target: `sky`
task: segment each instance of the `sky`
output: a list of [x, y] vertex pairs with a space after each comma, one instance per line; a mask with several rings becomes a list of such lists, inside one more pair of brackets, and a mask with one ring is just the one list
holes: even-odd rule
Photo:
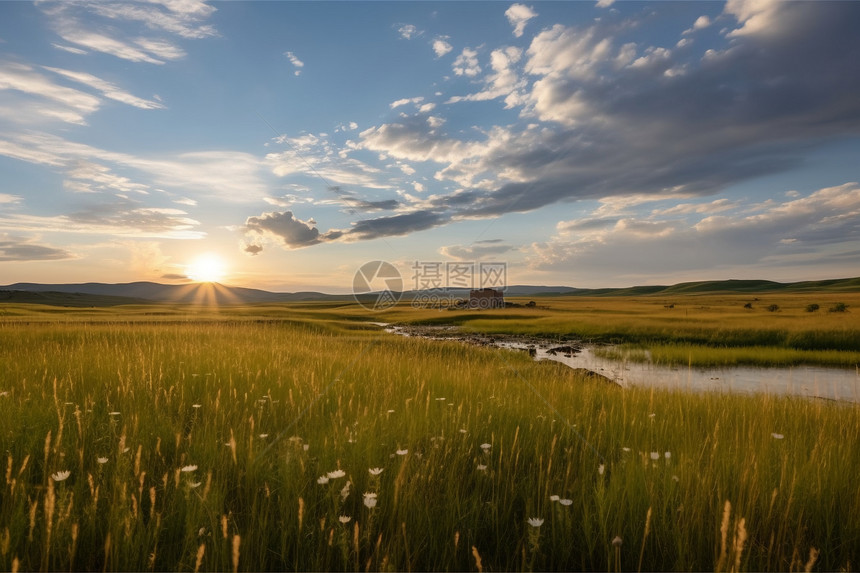
[[388, 261], [401, 273], [405, 288], [415, 286], [423, 269], [504, 264], [507, 284], [615, 287], [735, 278], [793, 281], [860, 276], [860, 39], [860, 2], [697, 1], [501, 2], [203, 2], [191, 0], [127, 1], [0, 2], [0, 284], [209, 280], [276, 291], [348, 292], [363, 262]]

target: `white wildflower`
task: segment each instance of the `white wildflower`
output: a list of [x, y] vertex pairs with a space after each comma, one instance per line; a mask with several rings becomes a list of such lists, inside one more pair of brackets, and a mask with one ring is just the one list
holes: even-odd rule
[[198, 465], [187, 465], [182, 467], [180, 471], [186, 473], [194, 472], [198, 469]]
[[599, 475], [603, 475], [605, 470], [605, 466], [604, 464], [600, 464], [598, 467], [598, 471]]
[[55, 473], [50, 476], [55, 482], [60, 482], [65, 480], [72, 474], [68, 469], [64, 471], [59, 471]]
[[562, 506], [569, 506], [574, 502], [570, 499], [565, 499], [560, 499], [559, 502]]
[[529, 525], [533, 527], [538, 528], [544, 523], [544, 519], [535, 517], [531, 518], [530, 517], [527, 521]]
[[480, 471], [486, 471], [487, 467], [487, 465], [479, 464], [478, 463], [477, 468]]
[[338, 517], [340, 523], [344, 524], [348, 523], [351, 519], [351, 516], [341, 515]]
[[329, 481], [329, 477], [325, 475], [322, 475], [324, 476], [320, 476], [317, 480], [317, 483], [323, 485], [328, 483]]
[[335, 479], [343, 477], [346, 475], [346, 472], [340, 469], [339, 469], [327, 473], [327, 477], [331, 479]]
[[377, 467], [375, 468], [371, 468], [368, 470], [371, 476], [377, 476], [381, 474], [384, 470], [384, 468], [381, 468]]
[[366, 507], [370, 509], [374, 508], [377, 504], [377, 494], [370, 492], [365, 492], [363, 495], [363, 502]]
[[784, 435], [783, 434], [775, 433], [771, 433], [772, 437], [776, 439], [783, 439], [784, 437]]
[[100, 464], [104, 464], [108, 462], [109, 461], [107, 457], [98, 457], [96, 461]]
[[556, 502], [560, 500], [560, 496], [558, 495], [551, 495], [549, 499], [553, 502]]
[[651, 452], [650, 454], [650, 458], [655, 461], [659, 459], [660, 457], [660, 456], [659, 452]]
[[408, 454], [408, 449], [397, 449], [395, 453], [400, 456], [404, 456]]

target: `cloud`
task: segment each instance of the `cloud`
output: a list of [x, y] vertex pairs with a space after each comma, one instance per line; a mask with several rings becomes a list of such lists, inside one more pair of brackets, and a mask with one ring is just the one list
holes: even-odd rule
[[269, 239], [277, 242], [288, 249], [301, 248], [317, 244], [326, 239], [326, 235], [322, 235], [311, 221], [303, 221], [294, 217], [291, 211], [263, 213], [260, 217], [248, 217], [242, 229], [245, 234], [245, 242], [244, 251], [254, 256], [263, 250], [263, 240]]
[[404, 98], [396, 100], [389, 104], [391, 109], [394, 109], [398, 107], [412, 103], [413, 104], [418, 104], [424, 101], [424, 96], [417, 96], [419, 97], [408, 98]]
[[[37, 72], [33, 67], [25, 64], [6, 62], [0, 62], [0, 112], [0, 116], [13, 121], [22, 117], [34, 117], [29, 114], [21, 114], [25, 110], [29, 110], [37, 117], [48, 120], [60, 119], [69, 123], [84, 124], [86, 116], [96, 111], [101, 105], [99, 98], [90, 94], [54, 83], [46, 76]], [[19, 100], [10, 94], [19, 93], [28, 96], [36, 96], [36, 99]], [[8, 101], [9, 107], [3, 106]]]
[[436, 37], [432, 43], [432, 47], [437, 57], [440, 58], [453, 50], [453, 46], [447, 41], [450, 38], [447, 36], [440, 36]]
[[461, 76], [474, 77], [481, 73], [481, 69], [477, 57], [478, 53], [476, 50], [468, 48], [464, 48], [461, 53], [455, 60], [452, 65], [452, 69], [456, 75]]
[[58, 68], [46, 67], [44, 69], [76, 82], [100, 91], [105, 97], [142, 109], [163, 109], [164, 105], [159, 102], [139, 98], [122, 90], [114, 84], [87, 73], [72, 71]]
[[66, 215], [47, 216], [16, 214], [0, 214], [0, 228], [35, 233], [47, 232], [144, 238], [197, 239], [204, 237], [206, 233], [196, 230], [200, 222], [186, 216], [184, 211], [171, 208], [144, 207], [128, 199], [118, 198], [112, 201], [88, 205], [77, 211]]
[[[518, 110], [522, 122], [468, 132], [444, 133], [442, 121], [432, 125], [420, 116], [406, 117], [361, 131], [358, 147], [434, 169], [436, 181], [458, 185], [457, 189], [430, 197], [424, 207], [448, 213], [452, 219], [499, 216], [509, 212], [533, 210], [553, 203], [635, 195], [693, 197], [715, 194], [733, 184], [797, 167], [811, 149], [839, 138], [860, 135], [860, 75], [847, 73], [860, 58], [860, 41], [847, 22], [860, 21], [860, 3], [807, 4], [779, 2], [768, 13], [769, 28], [723, 39], [724, 45], [702, 53], [687, 47], [640, 46], [627, 38], [636, 21], [620, 26], [608, 21], [569, 27], [557, 25], [537, 33], [518, 63], [505, 48], [495, 50], [494, 74], [489, 74], [480, 93], [455, 97], [448, 101], [491, 99], [505, 94], [504, 105]], [[740, 22], [747, 22], [758, 13], [739, 13]], [[524, 86], [519, 66], [529, 79]]]
[[[163, 34], [170, 34], [185, 39], [199, 39], [216, 36], [217, 32], [213, 26], [203, 23], [216, 11], [214, 7], [193, 0], [172, 2], [126, 3], [85, 0], [80, 2], [50, 3], [39, 3], [39, 7], [51, 20], [52, 28], [71, 46], [54, 43], [55, 48], [74, 53], [92, 51], [108, 54], [127, 61], [158, 64], [180, 59], [185, 56], [185, 51], [179, 46], [164, 38]], [[121, 22], [125, 27], [121, 38], [116, 28], [110, 22]], [[135, 29], [139, 30], [139, 35], [134, 35]], [[154, 32], [158, 37], [148, 36]]]
[[[531, 260], [535, 268], [544, 270], [575, 267], [584, 275], [595, 275], [610, 269], [624, 269], [625, 276], [652, 276], [656, 273], [711, 272], [715, 269], [761, 268], [770, 265], [808, 264], [825, 255], [835, 260], [859, 262], [856, 246], [860, 240], [860, 184], [853, 182], [820, 190], [782, 203], [770, 200], [764, 203], [732, 202], [721, 200], [680, 205], [676, 208], [654, 210], [648, 217], [584, 218], [559, 223], [557, 235], [550, 242], [533, 244]], [[612, 277], [604, 276], [604, 283], [612, 281]]]
[[712, 23], [711, 19], [706, 15], [702, 15], [697, 18], [694, 23], [692, 27], [684, 31], [681, 35], [687, 35], [699, 30], [709, 27]]
[[492, 257], [496, 257], [518, 249], [508, 244], [502, 239], [487, 240], [477, 241], [469, 245], [464, 246], [460, 245], [456, 245], [444, 246], [439, 249], [440, 254], [458, 261], [476, 261]]
[[400, 236], [435, 227], [445, 223], [449, 220], [444, 214], [427, 210], [419, 210], [417, 211], [372, 219], [361, 220], [354, 223], [351, 228], [343, 233], [344, 240], [368, 240], [390, 236]]
[[70, 46], [63, 45], [55, 43], [50, 44], [55, 48], [64, 51], [74, 54], [79, 55], [85, 55], [89, 53], [85, 50], [84, 50]]
[[[215, 12], [216, 8], [206, 3], [193, 0], [179, 0], [158, 2], [152, 1], [148, 4], [114, 3], [96, 1], [84, 3], [86, 9], [97, 15], [108, 19], [129, 22], [135, 21], [143, 23], [149, 30], [172, 33], [181, 37], [191, 39], [199, 39], [218, 35], [213, 26], [200, 23]], [[158, 4], [164, 6], [167, 10], [158, 9]]]
[[41, 261], [52, 261], [77, 258], [73, 254], [63, 249], [37, 244], [21, 237], [12, 236], [7, 234], [0, 234], [0, 261], [4, 262]]
[[296, 68], [295, 72], [294, 72], [296, 76], [300, 75], [303, 67], [304, 67], [304, 63], [300, 60], [290, 51], [283, 53], [288, 58], [292, 65]]
[[537, 14], [532, 8], [522, 4], [513, 4], [506, 10], [505, 15], [510, 23], [514, 28], [513, 32], [514, 36], [519, 38], [523, 35], [525, 27], [529, 21], [537, 16]]
[[423, 31], [419, 30], [415, 25], [409, 24], [399, 24], [397, 30], [401, 37], [401, 38], [409, 40], [415, 37], [422, 35]]
[[13, 204], [21, 202], [23, 198], [19, 196], [4, 193], [0, 193], [0, 204], [7, 204], [5, 205]]
[[[68, 179], [66, 184], [71, 190], [84, 191], [112, 190], [143, 193], [155, 187], [178, 190], [184, 194], [192, 191], [210, 199], [216, 198], [228, 202], [254, 202], [268, 196], [268, 186], [261, 176], [266, 163], [250, 154], [230, 151], [199, 151], [167, 156], [138, 156], [105, 150], [69, 141], [52, 135], [37, 133], [12, 134], [12, 138], [0, 141], [0, 155], [63, 169]], [[132, 170], [138, 174], [138, 181], [113, 172], [118, 169]]]
[[453, 96], [445, 103], [456, 103], [462, 101], [484, 101], [504, 97], [507, 109], [523, 103], [525, 96], [524, 91], [527, 85], [527, 80], [520, 75], [514, 66], [521, 60], [522, 50], [516, 47], [510, 46], [492, 51], [490, 60], [493, 73], [488, 75], [485, 79], [485, 88], [479, 92], [463, 96]]

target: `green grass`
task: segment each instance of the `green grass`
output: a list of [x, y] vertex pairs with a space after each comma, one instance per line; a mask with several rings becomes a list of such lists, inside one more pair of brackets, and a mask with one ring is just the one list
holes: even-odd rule
[[[485, 570], [637, 570], [656, 570], [730, 569], [736, 556], [744, 570], [800, 570], [814, 548], [820, 552], [815, 570], [853, 569], [860, 561], [860, 486], [853, 475], [860, 462], [858, 406], [788, 398], [682, 393], [633, 388], [625, 390], [582, 378], [558, 364], [531, 361], [526, 354], [393, 336], [357, 324], [357, 310], [309, 305], [270, 306], [204, 310], [184, 307], [132, 308], [55, 315], [17, 307], [0, 325], [0, 447], [6, 458], [0, 505], [0, 569], [9, 570], [194, 570], [201, 550], [200, 570], [238, 570], [476, 570], [476, 551]], [[722, 562], [720, 528], [726, 501], [730, 502], [728, 546], [743, 518], [747, 537], [741, 552], [730, 547]], [[362, 501], [364, 492], [377, 493], [377, 506], [369, 510]], [[321, 485], [317, 479], [340, 468], [346, 474]], [[621, 564], [615, 564], [614, 536], [622, 537]], [[69, 470], [68, 480], [55, 482], [50, 475]], [[545, 520], [538, 530], [526, 522], [534, 516]], [[556, 494], [570, 505], [551, 501]]]
[[[543, 297], [535, 308], [511, 308], [487, 311], [442, 311], [416, 310], [404, 305], [382, 315], [389, 321], [416, 324], [455, 324], [467, 332], [532, 336], [563, 340], [574, 339], [586, 342], [633, 345], [649, 350], [663, 362], [697, 366], [728, 364], [746, 364], [762, 366], [808, 364], [853, 368], [860, 365], [860, 311], [860, 294], [819, 292], [798, 294], [725, 294], [622, 297]], [[828, 312], [840, 303], [847, 305], [847, 312]], [[820, 305], [820, 310], [808, 313], [807, 308], [812, 303]], [[766, 309], [775, 304], [781, 310], [772, 313]], [[521, 304], [528, 299], [512, 299]]]

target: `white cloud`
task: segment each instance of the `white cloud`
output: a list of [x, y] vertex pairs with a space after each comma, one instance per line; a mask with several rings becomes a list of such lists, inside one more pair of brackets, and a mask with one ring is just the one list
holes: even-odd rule
[[513, 107], [522, 103], [525, 96], [522, 90], [527, 86], [527, 81], [519, 75], [515, 67], [522, 57], [522, 50], [511, 46], [494, 50], [491, 54], [491, 66], [494, 72], [485, 78], [486, 87], [479, 92], [463, 96], [453, 96], [445, 103], [456, 103], [462, 101], [485, 101], [505, 96], [506, 108]]
[[433, 49], [437, 57], [441, 57], [445, 55], [453, 50], [453, 46], [447, 41], [449, 37], [445, 36], [440, 36], [435, 38], [432, 44]]
[[389, 104], [391, 109], [393, 109], [409, 104], [418, 104], [424, 101], [424, 96], [418, 96], [420, 97], [406, 98], [399, 99]]
[[776, 23], [784, 2], [780, 0], [727, 0], [724, 9], [724, 13], [734, 16], [741, 26], [728, 34], [729, 37], [735, 37], [765, 33], [778, 30]]
[[[758, 204], [741, 203], [724, 198], [709, 202], [681, 204], [673, 208], [655, 210], [645, 217], [599, 218], [586, 217], [559, 223], [557, 236], [545, 243], [535, 243], [532, 248], [536, 268], [543, 269], [576, 267], [583, 276], [604, 274], [604, 284], [625, 276], [652, 276], [656, 273], [698, 272], [707, 273], [722, 269], [760, 268], [774, 264], [801, 264], [814, 262], [826, 253], [845, 262], [847, 257], [857, 259], [857, 245], [860, 239], [860, 184], [853, 182], [835, 187], [821, 189], [806, 196], [784, 202], [769, 201]], [[736, 214], [713, 214], [734, 209]], [[618, 276], [606, 275], [610, 267]]]
[[[184, 39], [198, 39], [216, 36], [217, 32], [213, 26], [203, 22], [215, 12], [214, 7], [192, 0], [169, 0], [145, 3], [84, 1], [79, 2], [49, 3], [38, 3], [39, 8], [51, 19], [53, 27], [59, 36], [72, 45], [52, 44], [58, 49], [80, 54], [92, 51], [108, 54], [130, 61], [158, 64], [183, 58], [185, 53], [184, 49], [164, 38], [163, 34], [171, 34]], [[136, 27], [141, 33], [129, 42], [116, 36], [110, 21], [119, 21], [133, 27], [124, 36], [132, 38]], [[160, 36], [154, 37], [148, 35], [154, 32]]]
[[84, 50], [70, 46], [67, 46], [55, 43], [52, 43], [52, 46], [57, 49], [78, 55], [85, 55], [89, 53], [85, 50]]
[[459, 261], [465, 261], [470, 262], [483, 260], [489, 257], [493, 257], [497, 258], [500, 255], [517, 250], [502, 239], [489, 239], [475, 242], [469, 245], [453, 245], [443, 246], [439, 249], [439, 253], [449, 258]]
[[[91, 146], [73, 142], [48, 134], [31, 133], [18, 135], [6, 140], [0, 139], [0, 154], [20, 160], [63, 168], [70, 183], [70, 188], [84, 191], [109, 189], [142, 192], [152, 187], [181, 190], [184, 194], [193, 191], [204, 197], [230, 202], [255, 202], [268, 195], [268, 185], [260, 178], [266, 162], [247, 153], [228, 151], [211, 151], [189, 152], [160, 157], [154, 156], [144, 157], [104, 150]], [[105, 164], [127, 170], [135, 170], [140, 181], [133, 181], [101, 168]]]
[[398, 33], [400, 34], [401, 38], [409, 40], [415, 37], [422, 35], [423, 31], [419, 30], [417, 27], [411, 24], [401, 24], [398, 28]]
[[301, 71], [304, 66], [304, 62], [295, 56], [293, 52], [287, 50], [284, 54], [289, 60], [294, 67], [296, 68], [295, 73], [296, 76], [300, 75]]
[[154, 64], [164, 64], [163, 60], [155, 58], [144, 49], [137, 48], [127, 43], [105, 35], [74, 27], [69, 27], [58, 30], [58, 34], [66, 41], [93, 51], [109, 54], [119, 58], [135, 62], [142, 62]]
[[514, 28], [513, 32], [514, 36], [519, 38], [523, 35], [525, 27], [529, 21], [537, 16], [537, 13], [530, 7], [523, 4], [513, 4], [506, 10], [505, 15], [510, 23]]
[[101, 100], [90, 94], [54, 83], [50, 79], [24, 64], [0, 62], [0, 98], [4, 97], [3, 92], [12, 91], [38, 97], [37, 102], [30, 99], [22, 101], [16, 98], [10, 98], [14, 106], [4, 106], [4, 100], [0, 99], [0, 114], [10, 120], [22, 119], [22, 107], [44, 119], [60, 119], [69, 123], [84, 124], [86, 116], [100, 108]]
[[57, 68], [45, 67], [45, 69], [84, 85], [88, 86], [101, 92], [107, 98], [136, 107], [143, 109], [161, 109], [165, 106], [156, 101], [147, 100], [137, 97], [122, 90], [116, 85], [90, 74], [82, 72], [78, 72]]
[[456, 75], [460, 76], [464, 75], [468, 77], [473, 77], [478, 75], [481, 71], [477, 57], [478, 53], [476, 49], [464, 48], [461, 53], [455, 60], [452, 65], [453, 70]]
[[615, 0], [598, 0], [597, 4], [595, 5], [599, 8], [607, 8], [611, 6], [615, 3]]

